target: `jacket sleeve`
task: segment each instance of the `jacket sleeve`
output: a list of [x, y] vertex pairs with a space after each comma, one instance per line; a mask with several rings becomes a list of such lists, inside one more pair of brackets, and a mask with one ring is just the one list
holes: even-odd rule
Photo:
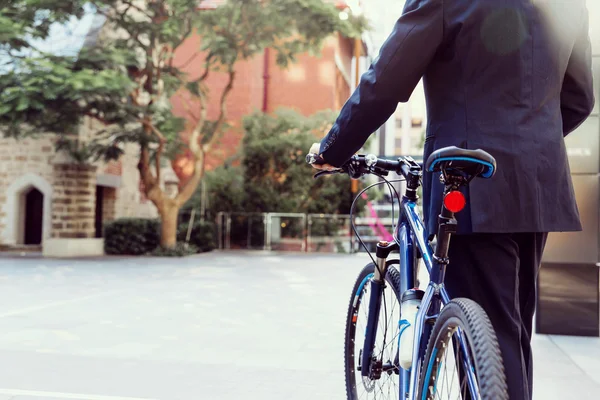
[[566, 136], [578, 127], [585, 121], [592, 111], [595, 103], [591, 62], [591, 46], [589, 36], [589, 16], [586, 8], [584, 4], [583, 18], [568, 64], [564, 78], [561, 93], [561, 110], [563, 125], [563, 135]]
[[341, 166], [364, 145], [369, 136], [383, 124], [395, 111], [399, 102], [407, 102], [443, 40], [443, 0], [407, 0], [402, 16], [398, 19], [392, 32], [383, 45], [378, 56], [367, 71], [363, 75], [357, 88], [345, 104], [330, 131], [321, 142], [320, 150], [326, 162], [334, 166]]

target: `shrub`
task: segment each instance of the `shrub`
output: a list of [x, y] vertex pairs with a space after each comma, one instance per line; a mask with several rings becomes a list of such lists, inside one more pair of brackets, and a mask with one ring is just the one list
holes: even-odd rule
[[152, 219], [130, 218], [123, 218], [105, 224], [104, 234], [105, 240], [104, 244], [106, 254], [121, 255], [142, 255], [152, 251], [160, 244], [160, 221]]
[[151, 252], [148, 254], [157, 257], [182, 257], [198, 253], [198, 248], [191, 244], [188, 246], [181, 242], [178, 242], [174, 248], [164, 248], [160, 246], [157, 247]]
[[[215, 239], [215, 226], [213, 223], [206, 221], [200, 221], [199, 219], [194, 221], [191, 232], [189, 244], [194, 246], [197, 250], [197, 252], [206, 252], [214, 250], [216, 248]], [[185, 222], [179, 225], [178, 230], [178, 241], [183, 242], [186, 240], [189, 223]]]

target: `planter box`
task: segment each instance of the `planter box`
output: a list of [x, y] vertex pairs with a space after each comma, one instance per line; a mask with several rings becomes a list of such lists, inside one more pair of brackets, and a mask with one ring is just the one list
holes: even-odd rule
[[100, 256], [104, 255], [104, 238], [52, 238], [50, 239], [46, 239], [43, 244], [43, 256], [48, 257], [67, 258], [71, 257]]

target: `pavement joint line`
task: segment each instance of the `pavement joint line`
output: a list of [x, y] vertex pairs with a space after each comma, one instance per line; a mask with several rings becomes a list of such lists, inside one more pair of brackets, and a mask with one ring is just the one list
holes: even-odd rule
[[108, 296], [113, 294], [123, 292], [121, 291], [117, 291], [103, 292], [80, 297], [49, 303], [44, 304], [36, 306], [29, 307], [17, 310], [7, 311], [9, 312], [0, 313], [0, 318], [10, 317], [13, 316], [43, 310], [49, 308], [60, 306], [83, 301], [96, 298]]
[[0, 394], [11, 396], [18, 398], [18, 396], [43, 397], [48, 397], [60, 399], [90, 400], [159, 400], [157, 399], [148, 398], [130, 397], [111, 396], [101, 395], [84, 394], [72, 393], [55, 392], [43, 391], [26, 390], [14, 389], [4, 389], [0, 388]]

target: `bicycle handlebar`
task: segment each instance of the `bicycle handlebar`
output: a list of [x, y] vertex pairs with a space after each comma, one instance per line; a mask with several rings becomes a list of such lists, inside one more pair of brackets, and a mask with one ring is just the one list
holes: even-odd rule
[[[389, 172], [394, 172], [399, 174], [408, 180], [410, 178], [421, 174], [422, 166], [410, 157], [402, 157], [395, 161], [383, 159], [379, 158], [372, 154], [366, 155], [354, 155], [346, 163], [336, 170], [330, 171], [321, 171], [316, 174], [315, 178], [325, 175], [340, 173], [347, 173], [352, 179], [357, 179], [366, 174], [388, 175]], [[306, 156], [306, 160], [308, 164], [322, 165], [326, 162], [320, 156], [311, 153]]]

